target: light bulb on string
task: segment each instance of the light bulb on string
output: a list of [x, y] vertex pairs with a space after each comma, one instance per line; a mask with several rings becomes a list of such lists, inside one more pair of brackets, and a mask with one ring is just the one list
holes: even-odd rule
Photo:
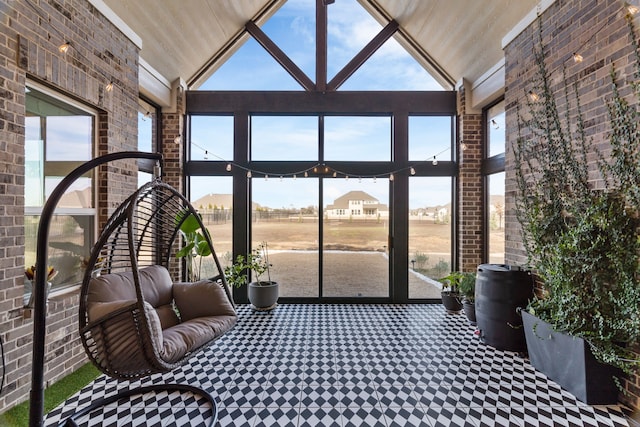
[[67, 53], [70, 47], [70, 43], [68, 42], [66, 42], [62, 44], [58, 47], [59, 52], [63, 54]]
[[252, 176], [252, 174], [250, 170], [246, 172], [248, 173], [246, 174], [247, 178], [251, 178]]
[[204, 155], [204, 159], [207, 160], [208, 160], [208, 152], [209, 151], [205, 150]]
[[349, 176], [347, 175], [345, 175], [345, 180], [349, 180]]
[[109, 82], [105, 87], [105, 89], [107, 92], [111, 92], [112, 91], [114, 87], [114, 83], [113, 82]]
[[266, 181], [268, 181], [269, 176], [267, 175], [269, 174], [265, 174], [264, 179]]
[[394, 175], [392, 172], [389, 176], [389, 181], [394, 181]]
[[306, 170], [304, 173], [304, 177], [307, 178], [308, 177], [308, 173]]
[[375, 175], [373, 178], [373, 183], [376, 183], [377, 182], [377, 178]]
[[410, 175], [412, 175], [412, 176], [416, 174], [416, 172], [414, 168], [412, 167], [410, 167]]
[[333, 177], [336, 178], [337, 176], [337, 172], [334, 171], [333, 173]]
[[533, 102], [535, 102], [539, 100], [539, 96], [532, 90], [531, 89], [528, 93], [528, 95], [529, 99]]
[[295, 173], [293, 176], [294, 181], [295, 180], [297, 180], [297, 176]]
[[575, 63], [579, 63], [583, 62], [583, 58], [584, 59], [582, 55], [578, 53], [574, 53], [573, 55], [573, 59]]
[[226, 166], [226, 171], [229, 172], [232, 170], [232, 166], [231, 163], [228, 163]]
[[434, 156], [432, 162], [432, 163], [435, 167], [438, 163], [438, 161], [436, 157], [437, 156]]

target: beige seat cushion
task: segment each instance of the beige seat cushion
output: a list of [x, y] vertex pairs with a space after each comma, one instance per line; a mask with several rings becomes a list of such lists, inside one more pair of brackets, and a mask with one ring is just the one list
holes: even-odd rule
[[186, 352], [190, 352], [212, 340], [219, 337], [235, 325], [237, 319], [235, 314], [232, 316], [215, 316], [203, 317], [187, 321], [163, 331], [163, 359], [171, 363], [175, 362], [185, 355]]
[[[221, 284], [207, 280], [191, 283], [180, 283], [172, 284], [168, 271], [162, 266], [151, 266], [139, 270], [141, 287], [144, 299], [144, 306], [151, 336], [163, 360], [170, 363], [177, 362], [186, 354], [194, 351], [203, 345], [219, 337], [235, 325], [237, 318], [236, 312]], [[92, 279], [88, 290], [88, 311], [90, 320], [94, 321], [117, 310], [136, 305], [136, 295], [132, 272], [108, 274]], [[120, 327], [132, 329], [126, 331], [111, 330], [117, 335], [122, 336], [136, 332], [131, 324], [124, 324]], [[182, 323], [173, 307], [174, 300], [182, 319]]]

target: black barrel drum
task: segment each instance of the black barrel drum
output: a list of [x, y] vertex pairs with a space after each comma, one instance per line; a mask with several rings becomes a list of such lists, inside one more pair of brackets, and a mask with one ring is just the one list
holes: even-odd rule
[[526, 307], [529, 301], [533, 296], [533, 279], [530, 271], [521, 269], [516, 266], [496, 264], [483, 264], [478, 266], [476, 278], [475, 301], [477, 324], [482, 342], [497, 349], [518, 352], [526, 352], [526, 344], [522, 321], [518, 309]]

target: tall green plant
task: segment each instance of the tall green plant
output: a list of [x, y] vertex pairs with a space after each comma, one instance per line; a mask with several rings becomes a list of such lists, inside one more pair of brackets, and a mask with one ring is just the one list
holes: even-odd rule
[[187, 273], [189, 280], [196, 281], [200, 279], [202, 267], [202, 262], [205, 257], [212, 254], [211, 248], [204, 234], [209, 232], [206, 228], [202, 229], [199, 222], [195, 216], [191, 213], [185, 211], [178, 214], [175, 221], [180, 224], [179, 229], [184, 241], [184, 246], [177, 252], [176, 257], [186, 259]]
[[[636, 367], [638, 356], [628, 350], [627, 344], [639, 342], [640, 338], [640, 195], [640, 133], [638, 129], [640, 86], [637, 82], [632, 85], [635, 99], [632, 104], [622, 96], [615, 70], [611, 71], [612, 96], [607, 102], [610, 124], [609, 141], [611, 148], [610, 160], [605, 160], [586, 133], [577, 82], [569, 83], [563, 68], [563, 89], [557, 100], [546, 65], [544, 45], [540, 34], [537, 46], [534, 50], [536, 73], [529, 95], [537, 93], [537, 100], [528, 97], [526, 111], [518, 109], [518, 136], [513, 146], [517, 187], [516, 214], [522, 228], [523, 243], [531, 265], [543, 283], [543, 294], [532, 301], [528, 309], [557, 330], [587, 339], [598, 360], [620, 367], [629, 374]], [[629, 18], [630, 35], [636, 54], [636, 80], [640, 81], [640, 57], [632, 23]]]

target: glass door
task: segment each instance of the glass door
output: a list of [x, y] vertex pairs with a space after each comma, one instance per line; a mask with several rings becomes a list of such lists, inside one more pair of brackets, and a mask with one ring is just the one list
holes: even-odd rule
[[390, 211], [389, 202], [389, 188], [388, 179], [328, 178], [323, 180], [323, 241], [322, 296], [351, 298], [366, 297], [389, 297], [389, 269], [388, 244]]

